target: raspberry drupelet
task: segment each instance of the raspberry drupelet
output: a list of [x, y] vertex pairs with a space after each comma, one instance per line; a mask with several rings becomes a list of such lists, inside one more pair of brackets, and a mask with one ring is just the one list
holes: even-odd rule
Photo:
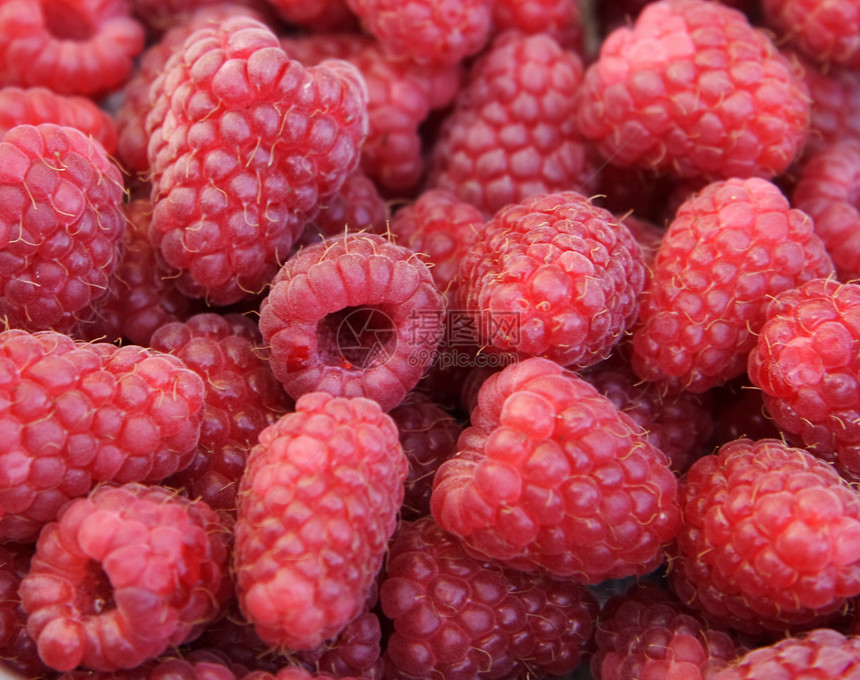
[[131, 669], [198, 634], [202, 626], [217, 616], [234, 591], [229, 572], [229, 531], [211, 508], [201, 501], [193, 502], [162, 487], [134, 484], [98, 486], [88, 497], [74, 500], [40, 534], [27, 576], [21, 582], [22, 606], [28, 615], [27, 628], [46, 664], [63, 672], [80, 666], [97, 670]]
[[399, 404], [417, 383], [430, 365], [441, 337], [444, 320], [443, 299], [434, 284], [428, 267], [409, 249], [392, 243], [378, 234], [348, 233], [301, 250], [288, 260], [271, 282], [269, 292], [260, 305], [260, 331], [271, 350], [271, 369], [293, 399], [307, 392], [321, 391], [344, 396], [363, 396], [376, 400], [385, 411]]
[[241, 610], [265, 642], [284, 651], [312, 650], [340, 633], [362, 611], [380, 569], [403, 499], [403, 484], [409, 467], [393, 420], [372, 399], [336, 397], [318, 391], [301, 396], [292, 411], [261, 432], [258, 444], [251, 450], [239, 490], [234, 553], [234, 568]]
[[587, 583], [650, 573], [663, 562], [663, 546], [674, 538], [682, 523], [676, 500], [677, 482], [665, 455], [647, 441], [643, 429], [586, 381], [548, 359], [530, 358], [509, 366], [487, 378], [479, 390], [478, 403], [458, 442], [458, 453], [438, 468], [431, 497], [431, 513], [443, 528], [461, 538], [470, 553], [522, 571], [541, 571]]
[[427, 678], [451, 680], [564, 676], [576, 668], [589, 647], [599, 606], [591, 593], [583, 586], [567, 580], [557, 580], [545, 575], [503, 570], [496, 564], [470, 556], [454, 536], [442, 530], [430, 516], [411, 522], [401, 522], [392, 541], [380, 589], [381, 609], [393, 624], [384, 658], [388, 680], [415, 680]]
[[778, 39], [794, 46], [815, 62], [827, 67], [831, 64], [855, 69], [860, 66], [860, 7], [852, 0], [762, 0], [761, 4], [764, 23], [773, 29]]
[[557, 41], [561, 46], [581, 54], [584, 49], [584, 41], [585, 23], [583, 19], [583, 9], [578, 0], [496, 0], [493, 6], [493, 20], [495, 33], [499, 33], [509, 29], [515, 29], [528, 34], [547, 34]]

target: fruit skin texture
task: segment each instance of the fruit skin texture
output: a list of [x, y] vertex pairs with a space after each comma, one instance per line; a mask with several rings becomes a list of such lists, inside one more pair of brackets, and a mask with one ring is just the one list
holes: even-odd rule
[[642, 429], [585, 380], [547, 359], [531, 358], [509, 366], [487, 378], [480, 389], [476, 408], [472, 411], [471, 424], [459, 437], [457, 454], [438, 469], [431, 498], [431, 514], [444, 529], [460, 537], [471, 554], [523, 571], [543, 570], [555, 576], [587, 583], [650, 573], [663, 562], [663, 545], [673, 539], [680, 528], [680, 514], [676, 503], [677, 481], [664, 454], [648, 442]]
[[806, 139], [810, 112], [808, 91], [801, 74], [763, 31], [753, 28], [742, 13], [719, 3], [702, 0], [664, 0], [646, 5], [632, 26], [618, 27], [603, 41], [597, 60], [586, 69], [576, 118], [583, 134], [596, 143], [599, 151], [610, 163], [663, 171], [679, 177], [697, 177], [709, 180], [736, 177], [774, 177], [787, 169]]
[[241, 609], [264, 642], [288, 651], [310, 650], [336, 635], [361, 612], [379, 570], [403, 500], [403, 486], [408, 467], [393, 420], [371, 399], [336, 397], [320, 392], [306, 394], [297, 400], [295, 409], [261, 432], [258, 444], [251, 450], [238, 495], [238, 512], [235, 533], [234, 570]]
[[840, 283], [832, 279], [816, 279], [778, 296], [768, 306], [766, 319], [755, 346], [749, 356], [748, 371], [751, 382], [762, 390], [763, 402], [769, 414], [779, 428], [814, 454], [835, 463], [842, 472], [853, 478], [860, 477], [860, 425], [857, 420], [860, 409], [860, 386], [858, 382], [860, 335], [860, 285]]
[[444, 316], [442, 296], [435, 287], [428, 267], [409, 249], [392, 243], [378, 234], [348, 233], [305, 248], [288, 260], [271, 282], [268, 294], [261, 304], [259, 326], [264, 340], [270, 348], [272, 370], [291, 397], [296, 398], [308, 392], [321, 391], [344, 396], [363, 396], [376, 400], [385, 411], [397, 406], [418, 382], [429, 366], [442, 335]]
[[69, 499], [86, 495], [98, 481], [133, 482], [158, 482], [191, 462], [198, 442], [203, 412], [204, 383], [177, 358], [132, 345], [117, 347], [108, 343], [77, 342], [65, 335], [50, 330], [32, 334], [17, 328], [0, 333], [0, 427], [5, 447], [0, 457], [0, 538], [33, 541], [42, 525], [55, 519], [58, 509]]
[[856, 69], [860, 64], [860, 7], [852, 0], [761, 0], [762, 12], [765, 23], [777, 33], [778, 39], [788, 42], [814, 61], [826, 67], [832, 64]]
[[49, 666], [68, 672], [80, 665], [97, 670], [111, 670], [135, 667], [196, 635], [203, 625], [215, 617], [233, 592], [229, 571], [229, 534], [218, 515], [203, 502], [192, 502], [162, 487], [132, 483], [118, 486], [101, 484], [86, 498], [75, 499], [41, 532], [29, 570], [20, 587], [23, 608], [28, 613], [28, 632], [38, 644], [40, 656]]
[[391, 544], [386, 570], [379, 589], [382, 612], [394, 623], [385, 655], [387, 680], [414, 680], [430, 677], [451, 680], [563, 676], [577, 667], [590, 641], [599, 606], [590, 591], [573, 582], [553, 579], [545, 575], [506, 571], [493, 564], [470, 556], [455, 537], [442, 530], [430, 516], [399, 526]]
[[153, 221], [151, 235], [166, 263], [177, 272], [177, 286], [189, 297], [204, 297], [214, 305], [232, 304], [262, 290], [322, 202], [334, 195], [359, 162], [359, 148], [367, 132], [367, 92], [361, 75], [349, 63], [335, 60], [307, 68], [289, 57], [280, 47], [277, 36], [264, 24], [250, 17], [236, 16], [193, 32], [171, 57], [150, 89], [151, 108], [145, 126], [150, 135], [148, 158], [152, 176]]
[[792, 207], [777, 187], [765, 179], [752, 178], [715, 181], [683, 202], [660, 245], [642, 298], [638, 322], [633, 331], [632, 367], [643, 380], [657, 382], [668, 391], [700, 393], [743, 374], [749, 353], [755, 344], [770, 298], [816, 277], [826, 277], [833, 273], [833, 264], [808, 215]]
[[639, 296], [645, 283], [645, 268], [641, 249], [628, 229], [609, 212], [591, 203], [584, 195], [572, 191], [537, 195], [503, 208], [487, 222], [460, 263], [456, 308], [473, 314], [485, 345], [502, 352], [517, 352], [521, 357], [542, 356], [566, 366], [584, 367], [603, 359], [637, 318]]
[[123, 212], [123, 179], [119, 169], [108, 157], [102, 145], [76, 128], [49, 123], [20, 125], [9, 130], [0, 141], [0, 254], [3, 263], [0, 278], [0, 316], [7, 326], [35, 331], [50, 329], [72, 333], [93, 317], [98, 302], [105, 297], [108, 285], [119, 263], [125, 224]]
[[754, 635], [811, 627], [832, 620], [849, 599], [860, 593], [860, 495], [828, 464], [802, 449], [794, 448], [777, 439], [737, 439], [722, 446], [716, 453], [697, 460], [681, 480], [679, 497], [684, 521], [675, 545], [670, 548], [672, 569], [669, 574], [670, 584], [683, 602], [702, 612], [709, 621]]

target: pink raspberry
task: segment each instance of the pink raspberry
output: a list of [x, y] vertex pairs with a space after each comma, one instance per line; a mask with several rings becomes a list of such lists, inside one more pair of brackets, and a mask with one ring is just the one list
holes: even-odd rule
[[0, 142], [0, 195], [3, 201], [0, 216], [0, 317], [10, 326], [34, 331], [50, 329], [72, 333], [94, 316], [98, 302], [106, 296], [108, 285], [119, 263], [124, 229], [122, 176], [100, 143], [74, 128], [45, 123], [36, 126], [20, 125], [8, 131]]
[[509, 29], [515, 29], [528, 34], [547, 34], [565, 48], [581, 53], [584, 48], [584, 29], [583, 10], [578, 0], [496, 0], [493, 6], [493, 16], [494, 32], [500, 33]]
[[554, 579], [545, 575], [503, 570], [496, 565], [470, 556], [455, 537], [442, 530], [432, 518], [426, 517], [411, 523], [402, 522], [392, 541], [380, 593], [382, 612], [394, 623], [385, 654], [386, 678], [393, 680], [412, 680], [416, 678], [438, 678], [442, 680], [566, 676], [577, 667], [588, 646], [599, 606], [589, 590], [571, 581]]
[[294, 410], [260, 433], [259, 442], [250, 452], [239, 492], [234, 555], [237, 590], [242, 611], [266, 643], [289, 650], [311, 650], [341, 632], [359, 613], [381, 567], [403, 498], [403, 486], [408, 466], [393, 420], [371, 399], [338, 397], [318, 392], [299, 397]]
[[546, 34], [526, 35], [516, 31], [508, 31], [496, 37], [486, 52], [471, 65], [468, 78], [452, 111], [443, 122], [431, 153], [428, 186], [447, 190], [490, 215], [507, 204], [522, 201], [535, 194], [572, 190], [588, 194], [592, 177], [591, 166], [586, 157], [586, 147], [575, 123], [576, 95], [582, 76], [582, 62], [575, 53], [562, 48]]
[[767, 317], [749, 357], [748, 371], [751, 382], [761, 390], [765, 407], [779, 428], [802, 442], [803, 446], [818, 456], [835, 462], [842, 471], [855, 478], [860, 477], [860, 424], [856, 415], [860, 407], [860, 385], [857, 380], [860, 369], [860, 328], [856, 322], [860, 306], [860, 284], [842, 284], [832, 279], [816, 279], [776, 297], [767, 308]]
[[832, 467], [803, 449], [793, 448], [776, 439], [757, 440], [741, 439], [723, 445], [716, 453], [697, 460], [681, 480], [679, 496], [684, 522], [672, 552], [670, 582], [681, 600], [703, 613], [711, 622], [756, 635], [771, 631], [775, 633], [827, 623], [844, 607], [847, 601], [860, 593], [860, 496]]
[[616, 29], [602, 42], [598, 59], [586, 70], [576, 117], [582, 133], [592, 140], [609, 163], [657, 170], [681, 177], [702, 177], [712, 180], [735, 177], [775, 177], [789, 166], [806, 139], [810, 107], [809, 93], [800, 73], [764, 32], [752, 27], [745, 15], [735, 9], [704, 0], [663, 0], [646, 5], [633, 25]]
[[74, 342], [70, 337], [50, 330], [34, 334], [13, 328], [0, 333], [0, 432], [5, 443], [0, 459], [0, 538], [31, 541], [44, 523], [54, 520], [60, 507], [69, 499], [86, 495], [97, 481], [159, 481], [190, 463], [197, 446], [203, 413], [204, 381], [177, 358], [132, 345], [118, 348], [108, 343]]
[[47, 665], [65, 672], [82, 665], [96, 670], [130, 669], [192, 638], [208, 620], [214, 619], [233, 592], [229, 572], [228, 534], [217, 514], [203, 502], [192, 502], [158, 486], [127, 484], [98, 486], [87, 498], [74, 499], [40, 535], [29, 570], [20, 587], [23, 608], [28, 614], [27, 627]]
[[347, 4], [359, 18], [364, 28], [393, 56], [421, 64], [446, 65], [455, 64], [478, 53], [489, 40], [492, 21], [493, 0], [458, 0], [454, 2], [439, 2], [435, 0], [346, 0]]
[[129, 3], [124, 0], [76, 0], [72, 2], [53, 0], [7, 0], [0, 5], [0, 85], [43, 86], [61, 94], [77, 94], [99, 97], [119, 88], [132, 74], [135, 58], [144, 48], [144, 28], [131, 14]]
[[460, 436], [457, 456], [441, 464], [435, 476], [430, 509], [442, 528], [462, 538], [471, 553], [523, 571], [544, 570], [556, 576], [591, 583], [654, 571], [663, 561], [663, 545], [675, 537], [681, 521], [675, 497], [677, 483], [665, 455], [647, 441], [643, 429], [582, 378], [547, 359], [531, 358], [509, 366], [489, 377], [481, 387], [470, 425]]
[[826, 65], [833, 64], [856, 68], [860, 66], [860, 7], [852, 0], [762, 0], [761, 5], [765, 23], [776, 31], [778, 39], [789, 42], [814, 61]]
[[737, 644], [726, 631], [708, 624], [704, 619], [690, 611], [666, 589], [651, 582], [643, 582], [634, 585], [626, 591], [609, 599], [602, 608], [595, 634], [595, 652], [590, 661], [590, 667], [594, 680], [637, 680], [641, 678], [699, 680], [709, 680], [715, 672], [726, 667], [746, 650]]
[[367, 95], [362, 77], [353, 66], [341, 60], [306, 68], [282, 51], [276, 35], [262, 23], [246, 16], [237, 16], [195, 31], [171, 57], [150, 90], [152, 106], [147, 118], [147, 130], [151, 135], [148, 152], [153, 179], [153, 238], [166, 262], [176, 270], [178, 287], [191, 297], [205, 297], [211, 304], [224, 305], [239, 301], [261, 290], [277, 270], [279, 263], [323, 201], [334, 195], [359, 162], [359, 148], [367, 130]]
[[269, 292], [260, 306], [260, 330], [271, 351], [271, 369], [293, 399], [307, 392], [321, 391], [347, 396], [363, 396], [376, 400], [385, 411], [399, 404], [427, 370], [440, 339], [444, 314], [442, 298], [433, 283], [429, 269], [408, 249], [391, 243], [379, 234], [349, 233], [305, 248], [288, 260], [271, 282]]
[[164, 484], [179, 488], [191, 498], [201, 498], [215, 509], [234, 510], [236, 489], [245, 467], [247, 452], [257, 441], [258, 434], [294, 405], [272, 372], [264, 352], [256, 323], [247, 317], [236, 314], [199, 313], [182, 322], [177, 321], [163, 325], [154, 332], [151, 338], [151, 349], [176, 356], [190, 369], [199, 374], [205, 383], [204, 410], [199, 442], [194, 458], [188, 466], [165, 480]]
[[641, 249], [627, 228], [606, 210], [599, 208], [583, 195], [572, 191], [552, 194], [540, 194], [503, 208], [485, 224], [476, 241], [460, 261], [457, 308], [473, 314], [484, 345], [503, 352], [515, 352], [522, 356], [544, 356], [566, 366], [584, 367], [603, 359], [635, 320], [639, 297], [645, 283], [645, 271]]
[[856, 198], [860, 185], [860, 137], [844, 139], [823, 147], [806, 159], [792, 194], [793, 205], [811, 217], [815, 227], [815, 233], [820, 237], [832, 258], [840, 281], [849, 281], [860, 277], [860, 204]]
[[812, 278], [832, 274], [832, 262], [806, 213], [792, 208], [779, 189], [767, 180], [754, 178], [714, 181], [681, 205], [660, 246], [643, 295], [638, 325], [634, 328], [632, 366], [643, 380], [656, 381], [667, 390], [700, 393], [745, 373], [748, 353], [756, 343], [756, 334], [764, 323], [766, 306], [772, 296], [795, 287]]
[[833, 64], [823, 67], [798, 56], [798, 61], [802, 65], [804, 78], [809, 88], [812, 104], [810, 114], [810, 132], [803, 150], [803, 160], [825, 146], [851, 138], [860, 139], [860, 121], [852, 114], [860, 105], [860, 72]]

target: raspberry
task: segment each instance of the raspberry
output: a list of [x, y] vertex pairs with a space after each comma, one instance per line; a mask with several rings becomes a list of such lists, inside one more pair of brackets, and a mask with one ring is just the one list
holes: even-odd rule
[[638, 325], [634, 328], [632, 366], [643, 380], [656, 381], [667, 390], [700, 393], [742, 374], [764, 318], [769, 298], [815, 277], [832, 274], [832, 263], [807, 214], [792, 208], [777, 187], [765, 179], [729, 179], [711, 183], [680, 206], [660, 246], [642, 299]]
[[439, 3], [434, 0], [346, 0], [347, 4], [359, 18], [364, 28], [379, 41], [384, 48], [395, 57], [413, 61], [420, 64], [445, 65], [455, 64], [479, 52], [489, 40], [493, 5], [492, 0], [460, 0], [456, 2]]
[[386, 570], [379, 590], [383, 614], [394, 621], [385, 656], [387, 679], [402, 680], [434, 677], [442, 680], [560, 676], [576, 668], [590, 640], [599, 605], [589, 591], [576, 583], [552, 579], [544, 575], [508, 571], [468, 555], [455, 537], [443, 531], [432, 518], [426, 517], [411, 523], [403, 522], [392, 540]]
[[345, 231], [360, 231], [365, 230], [375, 233], [385, 233], [390, 216], [389, 208], [373, 181], [359, 169], [346, 178], [339, 191], [331, 199], [321, 206], [314, 220], [306, 229], [303, 239], [307, 239], [308, 235], [318, 240], [333, 236], [342, 236]]
[[546, 34], [529, 35], [509, 31], [496, 37], [489, 48], [470, 68], [468, 79], [458, 97], [454, 109], [443, 122], [431, 154], [428, 181], [429, 186], [447, 190], [490, 215], [507, 204], [522, 201], [535, 194], [571, 190], [588, 193], [591, 169], [586, 157], [586, 147], [575, 124], [576, 93], [582, 78], [582, 62], [575, 53], [562, 48]]
[[819, 66], [799, 57], [797, 58], [803, 68], [804, 78], [809, 88], [812, 103], [810, 125], [810, 132], [803, 150], [803, 157], [806, 158], [827, 145], [850, 138], [860, 138], [860, 121], [850, 113], [860, 107], [860, 73], [855, 70], [831, 65], [824, 70]]
[[565, 48], [581, 53], [584, 48], [583, 10], [577, 0], [496, 0], [493, 9], [494, 32], [500, 33], [510, 29], [515, 29], [528, 34], [544, 33], [550, 36]]
[[716, 673], [710, 680], [756, 680], [760, 678], [784, 678], [788, 680], [798, 680], [809, 677], [824, 680], [839, 680], [860, 677], [860, 637], [847, 637], [833, 629], [822, 628], [810, 631], [798, 637], [789, 637], [769, 645], [752, 650], [731, 666]]
[[860, 496], [832, 467], [803, 449], [793, 448], [774, 438], [756, 441], [740, 439], [723, 445], [716, 453], [697, 460], [681, 481], [679, 498], [684, 519], [673, 554], [670, 582], [682, 601], [703, 612], [709, 621], [755, 635], [812, 626], [827, 621], [860, 591]]
[[385, 411], [399, 404], [416, 384], [429, 366], [439, 339], [443, 317], [442, 298], [434, 285], [428, 268], [408, 249], [389, 242], [382, 236], [362, 233], [349, 234], [307, 247], [292, 257], [271, 281], [270, 290], [260, 306], [260, 330], [271, 351], [271, 369], [293, 399], [307, 392], [321, 391], [347, 396], [363, 396], [376, 400]]
[[201, 502], [191, 502], [161, 487], [130, 484], [120, 486], [100, 485], [86, 498], [74, 499], [40, 535], [29, 571], [20, 586], [23, 609], [28, 613], [27, 628], [46, 664], [63, 672], [81, 665], [98, 670], [133, 668], [194, 636], [203, 624], [215, 617], [233, 591], [228, 568], [228, 535], [215, 512]]
[[804, 164], [792, 195], [793, 205], [808, 214], [813, 220], [816, 234], [820, 237], [832, 258], [840, 281], [849, 281], [860, 277], [860, 202], [856, 199], [860, 185], [860, 137], [844, 139], [826, 146], [809, 156]]
[[312, 3], [305, 0], [267, 0], [287, 23], [316, 32], [326, 32], [349, 31], [357, 27], [358, 20], [347, 4], [346, 0], [316, 0]]
[[768, 306], [767, 318], [749, 357], [748, 371], [751, 382], [761, 389], [765, 408], [781, 430], [800, 439], [804, 446], [813, 453], [828, 460], [834, 459], [841, 470], [853, 477], [860, 477], [860, 424], [856, 415], [860, 407], [860, 387], [857, 376], [860, 369], [860, 333], [857, 316], [860, 305], [860, 285], [839, 283], [831, 279], [816, 279], [776, 297]]
[[460, 436], [457, 456], [441, 464], [435, 476], [430, 509], [442, 528], [460, 537], [474, 555], [484, 555], [512, 568], [528, 571], [543, 569], [556, 576], [589, 583], [651, 572], [663, 561], [663, 544], [673, 539], [681, 523], [675, 498], [677, 482], [663, 453], [648, 443], [641, 428], [584, 380], [547, 359], [531, 358], [509, 366], [489, 377], [481, 387], [470, 425]]
[[198, 447], [191, 464], [163, 482], [181, 489], [192, 498], [201, 498], [215, 509], [234, 510], [236, 489], [245, 466], [247, 450], [256, 443], [259, 433], [292, 407], [292, 403], [271, 371], [267, 360], [263, 357], [257, 325], [249, 318], [235, 314], [200, 313], [183, 322], [173, 322], [158, 328], [152, 336], [151, 346], [154, 350], [178, 356], [187, 367], [200, 375], [206, 387], [203, 419]]
[[618, 27], [602, 42], [598, 59], [586, 70], [576, 117], [583, 135], [594, 141], [607, 161], [622, 166], [649, 168], [682, 177], [702, 177], [710, 180], [753, 177], [771, 178], [785, 171], [797, 154], [806, 138], [810, 108], [808, 91], [801, 74], [762, 31], [752, 27], [743, 13], [719, 3], [702, 0], [664, 0], [646, 5], [631, 27]]
[[61, 94], [77, 94], [98, 97], [117, 89], [129, 78], [133, 70], [133, 60], [144, 48], [144, 31], [142, 25], [131, 16], [128, 3], [123, 0], [77, 0], [70, 2], [55, 0], [8, 0], [0, 5], [0, 85], [43, 86]]
[[852, 0], [762, 0], [761, 5], [765, 23], [777, 31], [779, 40], [791, 43], [813, 61], [826, 65], [833, 64], [856, 68], [860, 65], [860, 7]]
[[258, 634], [266, 643], [288, 650], [310, 650], [341, 632], [359, 613], [381, 567], [390, 536], [394, 532], [408, 466], [394, 423], [372, 399], [337, 397], [322, 393], [308, 393], [297, 400], [295, 410], [261, 432], [258, 443], [250, 452], [238, 495], [238, 514], [235, 533], [234, 564], [240, 605], [245, 616], [255, 625]]
[[34, 331], [51, 329], [71, 333], [95, 314], [95, 305], [107, 294], [107, 286], [119, 262], [124, 228], [122, 176], [99, 143], [76, 128], [44, 123], [37, 126], [21, 125], [8, 130], [0, 142], [0, 263], [0, 317], [10, 326]]
[[204, 297], [212, 304], [227, 306], [263, 289], [320, 204], [335, 194], [359, 162], [359, 147], [367, 131], [365, 84], [356, 69], [343, 60], [306, 68], [286, 55], [273, 32], [256, 19], [238, 15], [192, 33], [180, 49], [171, 56], [149, 93], [152, 104], [146, 127], [151, 136], [148, 153], [153, 179], [153, 238], [166, 262], [178, 271], [177, 287], [191, 297]]
[[506, 206], [488, 221], [460, 263], [459, 308], [474, 315], [484, 344], [500, 351], [516, 352], [521, 356], [544, 356], [566, 366], [583, 367], [601, 360], [635, 320], [638, 309], [638, 297], [644, 287], [645, 271], [641, 250], [629, 230], [607, 211], [592, 204], [585, 196], [574, 192], [535, 195], [521, 203]]
[[196, 449], [203, 412], [204, 381], [177, 358], [130, 345], [119, 348], [107, 343], [74, 342], [69, 336], [48, 330], [33, 335], [16, 328], [0, 333], [0, 431], [5, 444], [0, 463], [0, 539], [33, 540], [43, 524], [54, 519], [59, 508], [69, 499], [86, 495], [97, 481], [159, 481], [190, 463]]
[[670, 592], [651, 582], [643, 582], [632, 586], [629, 590], [613, 597], [603, 605], [595, 634], [595, 652], [589, 665], [595, 680], [633, 680], [641, 678], [683, 678], [687, 680], [706, 680], [747, 650], [735, 643], [727, 632], [709, 625], [705, 620], [686, 609]]
[[232, 13], [241, 12], [245, 13], [253, 12], [255, 16], [262, 18], [262, 14], [270, 14], [268, 0], [131, 0], [135, 16], [156, 34], [169, 32], [177, 27], [187, 23], [191, 19], [208, 13], [213, 21], [217, 21], [219, 14], [226, 16], [225, 10]]

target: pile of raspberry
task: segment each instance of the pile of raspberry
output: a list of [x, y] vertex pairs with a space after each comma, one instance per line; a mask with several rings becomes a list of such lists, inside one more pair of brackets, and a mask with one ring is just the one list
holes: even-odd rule
[[860, 62], [860, 5], [851, 0], [7, 0], [0, 2], [0, 679], [74, 680], [860, 680]]

